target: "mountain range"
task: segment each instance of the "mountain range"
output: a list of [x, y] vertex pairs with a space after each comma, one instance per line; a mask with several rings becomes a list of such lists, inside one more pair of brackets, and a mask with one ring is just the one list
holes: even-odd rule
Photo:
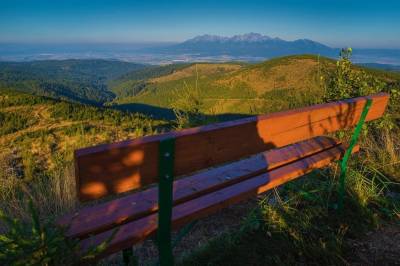
[[[299, 39], [290, 41], [257, 33], [248, 33], [229, 37], [205, 34], [177, 43], [84, 43], [52, 44], [29, 44], [23, 43], [10, 44], [0, 43], [0, 61], [23, 61], [77, 59], [97, 59], [118, 60], [131, 62], [161, 65], [179, 62], [225, 62], [229, 61], [258, 62], [275, 57], [302, 54], [316, 54], [332, 58], [338, 58], [340, 48], [334, 48], [310, 39]], [[354, 47], [352, 61], [356, 63], [374, 63], [394, 65], [400, 65], [400, 49], [363, 49]]]
[[249, 34], [235, 35], [231, 37], [226, 37], [215, 35], [208, 35], [208, 34], [195, 37], [178, 44], [162, 47], [147, 49], [149, 51], [173, 54], [195, 54], [199, 56], [236, 56], [259, 57], [273, 57], [278, 56], [309, 53], [312, 54], [320, 54], [326, 56], [333, 56], [337, 55], [338, 49], [332, 48], [318, 42], [307, 39], [300, 39], [292, 41], [288, 41], [278, 38], [274, 38], [256, 33], [247, 33]]

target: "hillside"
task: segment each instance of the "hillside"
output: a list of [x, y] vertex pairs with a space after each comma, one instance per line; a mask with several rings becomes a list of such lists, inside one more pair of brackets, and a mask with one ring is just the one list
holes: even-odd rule
[[[178, 64], [163, 66], [146, 66], [126, 64], [122, 62], [107, 65], [107, 61], [90, 61], [72, 60], [56, 62], [32, 62], [26, 65], [2, 63], [2, 74], [11, 73], [19, 78], [14, 82], [10, 77], [8, 89], [0, 89], [0, 118], [2, 122], [0, 129], [0, 145], [8, 151], [28, 148], [32, 143], [36, 143], [38, 151], [42, 143], [49, 142], [52, 147], [62, 150], [63, 143], [76, 143], [77, 135], [94, 136], [90, 143], [96, 143], [118, 138], [125, 138], [136, 135], [150, 124], [152, 128], [160, 122], [150, 120], [143, 115], [150, 115], [157, 119], [175, 119], [174, 109], [186, 109], [184, 100], [196, 101], [196, 108], [211, 121], [234, 118], [238, 115], [272, 112], [320, 102], [323, 92], [324, 81], [320, 78], [336, 67], [332, 60], [316, 56], [306, 55], [277, 58], [256, 64], [220, 63]], [[53, 98], [65, 98], [59, 95], [50, 98], [14, 91], [21, 81], [25, 81], [25, 74], [49, 79], [87, 81], [99, 77], [104, 84], [106, 94], [115, 93], [117, 98], [106, 104], [115, 108], [100, 108], [61, 101]], [[400, 86], [400, 73], [364, 68], [367, 72], [388, 83], [389, 87]], [[78, 93], [70, 92], [74, 100], [86, 92], [77, 87]], [[141, 113], [142, 115], [128, 114], [114, 109], [121, 109]], [[23, 143], [30, 143], [24, 148], [20, 148]], [[47, 138], [39, 141], [43, 135]], [[50, 142], [47, 136], [54, 138]], [[27, 86], [32, 81], [26, 81]]]
[[[277, 107], [271, 106], [269, 99], [278, 97], [296, 97], [300, 95], [308, 99], [308, 94], [314, 98], [313, 103], [320, 97], [322, 80], [321, 76], [334, 67], [334, 62], [330, 59], [309, 55], [276, 58], [256, 64], [240, 63], [207, 63], [175, 64], [160, 66], [142, 65], [118, 61], [96, 60], [71, 60], [22, 62], [18, 63], [0, 62], [0, 88], [16, 90], [52, 98], [97, 105], [117, 105], [121, 108], [160, 116], [159, 112], [163, 111], [171, 113], [171, 109], [182, 95], [187, 95], [189, 91], [196, 91], [196, 96], [202, 100], [200, 108], [202, 112], [209, 114], [231, 113], [236, 114], [249, 114], [277, 110], [285, 107], [284, 101]], [[378, 77], [388, 80], [399, 80], [400, 73], [373, 69], [368, 71]]]
[[[400, 115], [400, 74], [348, 64], [345, 58], [337, 63], [327, 58], [309, 55], [276, 58], [258, 64], [240, 63], [212, 63], [178, 64], [162, 66], [143, 66], [129, 70], [124, 67], [115, 69], [82, 67], [55, 69], [51, 75], [41, 76], [44, 68], [23, 70], [28, 77], [34, 73], [46, 80], [70, 81], [93, 80], [100, 77], [104, 92], [113, 95], [108, 102], [89, 101], [97, 104], [104, 103], [104, 107], [79, 103], [87, 101], [87, 97], [76, 96], [70, 89], [71, 97], [62, 96], [56, 91], [47, 97], [19, 91], [17, 85], [26, 77], [14, 68], [10, 72], [17, 78], [15, 83], [9, 78], [7, 88], [0, 88], [0, 168], [0, 210], [10, 217], [19, 219], [26, 228], [31, 229], [29, 202], [35, 206], [42, 221], [47, 222], [44, 230], [55, 228], [52, 219], [86, 206], [76, 200], [73, 152], [77, 148], [154, 134], [175, 128], [180, 129], [253, 114], [273, 112], [382, 91], [391, 92], [391, 101], [383, 119], [370, 123], [363, 129], [359, 142], [361, 149], [360, 156], [352, 156], [349, 165], [344, 216], [338, 215], [337, 202], [338, 168], [336, 164], [280, 187], [252, 201], [233, 206], [215, 215], [202, 219], [176, 249], [178, 265], [246, 265], [250, 262], [255, 264], [292, 265], [297, 263], [317, 265], [339, 265], [344, 264], [365, 265], [368, 259], [379, 259], [388, 264], [395, 262], [398, 251], [395, 240], [381, 247], [381, 253], [373, 257], [374, 249], [364, 243], [379, 245], [381, 240], [398, 231], [400, 214], [399, 166], [400, 154]], [[157, 254], [151, 240], [134, 248], [143, 265], [152, 264]], [[53, 246], [53, 236], [63, 243], [64, 239], [56, 234], [50, 235], [49, 246], [55, 250], [51, 257], [67, 259], [65, 246]], [[101, 265], [123, 265], [122, 258], [118, 256], [105, 259]], [[350, 138], [352, 131], [341, 131], [335, 136], [345, 141]], [[0, 221], [0, 244], [2, 239], [5, 224]], [[85, 95], [78, 85], [78, 95]], [[27, 231], [23, 239], [32, 237]], [[28, 243], [30, 250], [37, 247]], [[360, 250], [360, 244], [366, 249]]]
[[[321, 91], [319, 75], [322, 75], [322, 69], [326, 69], [327, 65], [334, 66], [333, 62], [324, 58], [319, 59], [315, 56], [291, 56], [271, 60], [256, 64], [239, 64], [235, 63], [215, 64], [202, 63], [189, 65], [184, 68], [176, 70], [172, 73], [140, 81], [142, 85], [141, 90], [133, 96], [116, 98], [113, 103], [125, 107], [135, 108], [135, 104], [142, 104], [164, 108], [172, 108], [180, 95], [185, 94], [189, 90], [196, 91], [203, 104], [200, 109], [207, 114], [224, 113], [240, 113], [245, 114], [262, 112], [270, 108], [268, 99], [277, 96], [289, 96], [295, 94], [312, 94], [317, 98]], [[123, 84], [133, 83], [137, 84], [139, 80], [131, 79]]]
[[142, 115], [127, 113], [107, 108], [101, 108], [47, 98], [14, 91], [0, 89], [0, 161], [6, 164], [5, 168], [17, 169], [18, 174], [33, 179], [33, 171], [47, 171], [56, 167], [56, 160], [65, 160], [65, 163], [72, 160], [72, 151], [79, 147], [134, 137], [152, 133], [158, 127], [162, 126], [164, 122], [152, 120]]
[[148, 83], [148, 79], [155, 78], [161, 76], [167, 75], [191, 65], [189, 64], [170, 64], [172, 65], [160, 66], [148, 66], [142, 69], [131, 71], [122, 75], [115, 79], [109, 81], [108, 85], [111, 91], [115, 93], [117, 98], [121, 98], [129, 96], [133, 96], [137, 95], [140, 91], [144, 89]]
[[[295, 56], [281, 57], [255, 64], [226, 63], [222, 64], [212, 63], [201, 63], [186, 65], [173, 65], [158, 68], [159, 76], [138, 76], [132, 75], [119, 82], [114, 80], [114, 88], [123, 88], [122, 92], [112, 103], [121, 108], [152, 114], [162, 111], [171, 110], [184, 95], [193, 94], [201, 100], [200, 110], [207, 114], [247, 114], [262, 113], [291, 108], [306, 104], [320, 102], [324, 89], [324, 78], [335, 69], [335, 61], [327, 58], [310, 55]], [[363, 70], [388, 83], [397, 83], [400, 79], [399, 73], [385, 71], [366, 68], [360, 66], [355, 69]], [[303, 98], [302, 102], [297, 105], [290, 104], [292, 98]], [[165, 67], [169, 71], [162, 71]]]
[[43, 61], [21, 62], [0, 62], [0, 88], [12, 89], [54, 98], [58, 99], [71, 100], [77, 102], [100, 104], [112, 100], [114, 95], [108, 88], [106, 84], [109, 80], [115, 78], [131, 71], [143, 68], [145, 65], [124, 62], [120, 61], [100, 60], [74, 60], [55, 60]]

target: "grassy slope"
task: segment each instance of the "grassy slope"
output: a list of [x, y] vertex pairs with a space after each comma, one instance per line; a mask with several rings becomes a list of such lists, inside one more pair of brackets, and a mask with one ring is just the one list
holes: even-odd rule
[[[126, 106], [138, 104], [142, 104], [164, 108], [172, 108], [182, 95], [187, 94], [188, 91], [196, 91], [202, 103], [201, 111], [208, 114], [234, 113], [249, 114], [271, 112], [320, 102], [323, 92], [323, 82], [321, 78], [326, 72], [334, 69], [335, 61], [322, 57], [311, 55], [301, 55], [277, 58], [253, 65], [239, 64], [197, 64], [197, 72], [195, 64], [175, 66], [169, 66], [169, 71], [160, 71], [163, 67], [159, 68], [158, 72], [161, 76], [126, 77], [123, 83], [115, 82], [116, 86], [121, 86], [125, 88], [125, 95], [128, 95], [127, 91], [131, 91], [130, 96], [120, 97], [114, 100], [113, 104]], [[371, 69], [361, 68], [368, 72], [388, 82], [395, 82], [400, 80], [400, 74]], [[304, 99], [295, 105], [291, 104], [296, 97]], [[140, 107], [133, 107], [134, 110], [140, 110]], [[140, 87], [139, 91], [134, 89]]]
[[148, 80], [154, 78], [165, 75], [169, 75], [175, 71], [178, 71], [191, 65], [192, 64], [172, 64], [165, 66], [148, 66], [145, 68], [129, 72], [122, 75], [115, 79], [111, 80], [107, 83], [110, 90], [115, 94], [117, 98], [122, 98], [134, 96], [141, 92], [148, 84]]
[[194, 64], [188, 67], [160, 77], [147, 80], [146, 87], [136, 96], [117, 99], [116, 104], [139, 103], [168, 108], [172, 106], [176, 100], [187, 88], [191, 89], [197, 86], [200, 96], [203, 101], [203, 111], [207, 113], [247, 113], [259, 112], [266, 108], [269, 100], [277, 94], [286, 95], [294, 92], [313, 94], [320, 92], [320, 83], [318, 75], [323, 67], [328, 64], [333, 65], [333, 61], [321, 57], [319, 64], [317, 56], [291, 56], [271, 60], [252, 65], [227, 64], [223, 65], [209, 64], [198, 64], [197, 73]]
[[1, 124], [0, 135], [0, 147], [2, 158], [19, 157], [24, 161], [31, 160], [36, 162], [36, 167], [46, 170], [54, 167], [53, 157], [62, 155], [66, 161], [72, 161], [72, 150], [78, 147], [99, 143], [114, 141], [120, 139], [124, 139], [151, 133], [156, 126], [162, 123], [154, 121], [141, 115], [129, 114], [119, 111], [60, 101], [38, 96], [7, 90], [0, 90], [0, 120]]
[[[78, 148], [103, 143], [108, 143], [116, 141], [154, 133], [160, 128], [164, 128], [165, 122], [152, 120], [142, 115], [130, 114], [120, 111], [61, 101], [32, 95], [24, 93], [0, 89], [0, 115], [0, 143], [0, 211], [26, 221], [30, 220], [30, 213], [27, 208], [28, 201], [32, 200], [42, 218], [46, 220], [55, 218], [80, 206], [75, 193], [75, 178], [73, 164], [73, 151]], [[19, 118], [1, 119], [16, 113]], [[4, 223], [0, 222], [0, 234], [4, 229]], [[2, 132], [2, 128], [8, 128], [8, 132]], [[19, 121], [28, 121], [28, 123], [19, 123]]]

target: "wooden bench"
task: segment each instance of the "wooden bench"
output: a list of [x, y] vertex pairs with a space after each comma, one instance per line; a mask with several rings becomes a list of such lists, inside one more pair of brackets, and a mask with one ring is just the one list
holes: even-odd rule
[[[214, 124], [104, 145], [81, 149], [75, 152], [75, 161], [77, 192], [81, 201], [95, 200], [110, 195], [141, 189], [133, 193], [82, 209], [75, 213], [60, 218], [58, 223], [67, 228], [66, 233], [68, 237], [79, 238], [83, 250], [110, 239], [105, 251], [98, 255], [98, 258], [129, 248], [133, 245], [158, 232], [158, 242], [162, 265], [172, 265], [171, 229], [177, 229], [190, 222], [213, 213], [225, 207], [266, 191], [308, 173], [314, 169], [323, 167], [341, 158], [348, 147], [331, 137], [322, 136], [336, 131], [352, 127], [358, 123], [367, 101], [373, 101], [364, 121], [376, 119], [383, 115], [389, 99], [388, 94], [381, 93], [365, 97], [361, 97], [266, 115], [256, 116], [239, 120]], [[148, 186], [158, 182], [158, 186]], [[353, 152], [357, 151], [359, 147], [354, 147]]]

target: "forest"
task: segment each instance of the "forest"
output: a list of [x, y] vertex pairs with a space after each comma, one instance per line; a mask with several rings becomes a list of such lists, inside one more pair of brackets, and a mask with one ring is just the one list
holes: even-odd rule
[[[160, 66], [147, 66], [115, 61], [87, 61], [83, 60], [18, 63], [0, 63], [0, 164], [4, 171], [0, 172], [0, 265], [36, 265], [44, 261], [49, 265], [73, 265], [91, 254], [75, 256], [78, 246], [66, 238], [54, 225], [54, 220], [61, 215], [77, 210], [85, 206], [76, 199], [73, 154], [76, 149], [222, 121], [285, 110], [380, 92], [390, 92], [390, 104], [383, 118], [364, 126], [360, 139], [361, 153], [350, 160], [344, 215], [336, 216], [338, 164], [315, 171], [303, 178], [284, 185], [257, 198], [201, 220], [176, 250], [177, 265], [243, 265], [249, 263], [256, 265], [291, 265], [295, 264], [362, 265], [368, 260], [389, 264], [396, 263], [398, 258], [397, 250], [389, 247], [394, 243], [381, 240], [399, 227], [400, 215], [400, 114], [400, 73], [363, 67], [351, 63], [351, 51], [344, 50], [337, 61], [313, 55], [288, 56], [253, 64], [245, 63], [203, 63]], [[153, 241], [147, 240], [142, 244], [134, 247], [140, 265], [155, 263], [156, 252]], [[100, 265], [123, 265], [122, 257], [118, 255], [103, 260]], [[351, 130], [339, 132], [333, 136], [346, 142], [352, 134]]]

